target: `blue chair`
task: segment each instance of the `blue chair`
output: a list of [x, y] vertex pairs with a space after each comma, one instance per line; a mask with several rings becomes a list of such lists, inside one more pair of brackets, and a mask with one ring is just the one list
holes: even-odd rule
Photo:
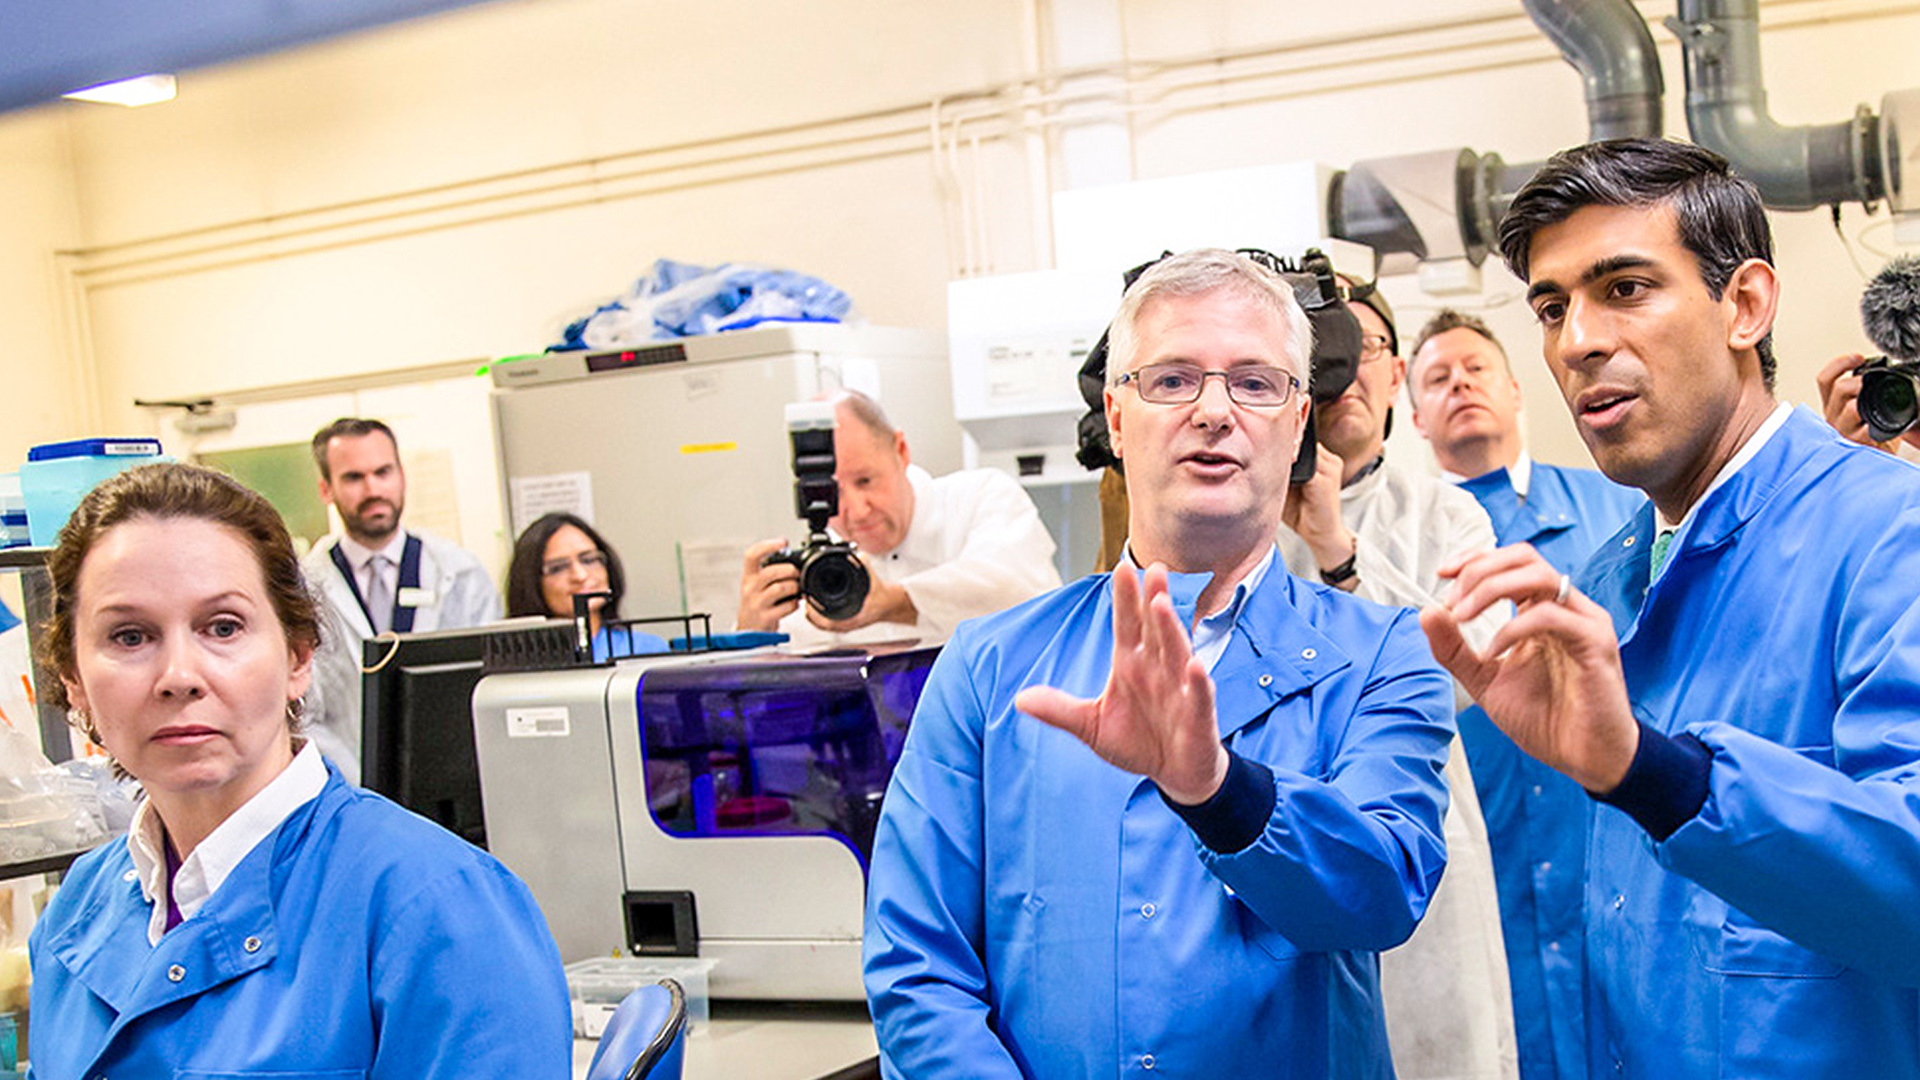
[[681, 986], [673, 979], [662, 979], [657, 983], [639, 987], [626, 996], [609, 1019], [588, 1070], [587, 1080], [681, 1080], [687, 1024], [685, 995]]

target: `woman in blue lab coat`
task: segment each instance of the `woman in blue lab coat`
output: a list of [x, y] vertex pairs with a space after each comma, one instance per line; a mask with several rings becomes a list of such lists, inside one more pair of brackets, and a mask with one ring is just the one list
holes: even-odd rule
[[624, 573], [618, 556], [590, 524], [574, 514], [556, 512], [538, 518], [519, 536], [509, 568], [506, 593], [507, 614], [511, 617], [528, 616], [573, 617], [573, 597], [582, 593], [609, 593], [608, 597], [589, 600], [589, 622], [594, 661], [669, 651], [665, 639], [625, 626], [608, 625], [619, 619], [618, 608], [624, 589]]
[[571, 1025], [563, 971], [547, 926], [525, 887], [489, 855], [376, 795], [350, 786], [299, 733], [298, 702], [309, 683], [320, 624], [282, 521], [265, 500], [224, 475], [192, 465], [137, 467], [102, 484], [80, 503], [49, 560], [54, 610], [40, 644], [42, 661], [60, 677], [53, 696], [145, 791], [128, 834], [79, 858], [32, 934], [31, 1061], [38, 1080], [196, 1075], [408, 1078], [569, 1076]]

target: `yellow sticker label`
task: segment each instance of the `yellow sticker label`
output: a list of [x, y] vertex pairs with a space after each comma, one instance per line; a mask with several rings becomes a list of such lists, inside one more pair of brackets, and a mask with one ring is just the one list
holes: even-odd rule
[[728, 441], [724, 442], [682, 444], [678, 451], [683, 454], [696, 454], [734, 451], [738, 449], [737, 442]]

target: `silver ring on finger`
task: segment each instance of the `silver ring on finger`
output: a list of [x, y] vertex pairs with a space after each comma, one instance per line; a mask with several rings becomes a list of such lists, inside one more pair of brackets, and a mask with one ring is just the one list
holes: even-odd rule
[[1562, 573], [1559, 578], [1557, 588], [1554, 598], [1554, 602], [1562, 605], [1566, 604], [1572, 591], [1570, 575]]

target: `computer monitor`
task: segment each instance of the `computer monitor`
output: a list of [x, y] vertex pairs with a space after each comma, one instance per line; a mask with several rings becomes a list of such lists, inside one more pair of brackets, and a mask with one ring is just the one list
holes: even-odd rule
[[363, 656], [362, 785], [439, 824], [477, 846], [487, 847], [470, 700], [483, 675], [496, 671], [572, 665], [572, 625], [564, 620], [512, 620], [481, 627], [395, 635], [366, 641]]

